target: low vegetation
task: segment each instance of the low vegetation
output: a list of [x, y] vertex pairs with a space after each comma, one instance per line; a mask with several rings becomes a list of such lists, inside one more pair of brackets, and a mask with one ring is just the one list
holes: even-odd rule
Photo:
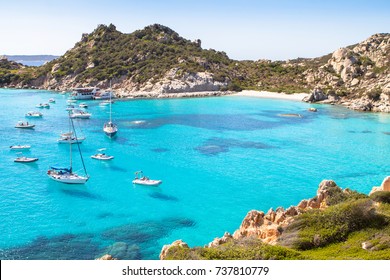
[[172, 259], [189, 260], [193, 259], [200, 260], [278, 260], [285, 259], [283, 260], [304, 259], [299, 252], [280, 246], [274, 246], [262, 243], [261, 241], [249, 238], [247, 239], [231, 241], [218, 247], [210, 248], [203, 248], [199, 247], [193, 248], [173, 247], [170, 249], [166, 259]]

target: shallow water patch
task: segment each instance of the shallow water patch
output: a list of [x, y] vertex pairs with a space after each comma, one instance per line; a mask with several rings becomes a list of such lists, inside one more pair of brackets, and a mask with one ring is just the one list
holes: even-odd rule
[[266, 144], [260, 142], [248, 141], [236, 140], [238, 139], [224, 138], [214, 137], [209, 139], [201, 146], [194, 148], [202, 154], [212, 156], [217, 155], [221, 153], [229, 152], [230, 148], [236, 148], [257, 149], [266, 149], [275, 148], [274, 146]]

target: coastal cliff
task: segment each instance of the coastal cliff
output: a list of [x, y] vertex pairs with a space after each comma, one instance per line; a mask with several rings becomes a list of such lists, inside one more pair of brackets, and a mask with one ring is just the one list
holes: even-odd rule
[[201, 40], [190, 41], [182, 37], [170, 28], [157, 24], [151, 25], [129, 34], [119, 32], [113, 24], [98, 26], [93, 32], [83, 34], [81, 40], [62, 56], [39, 67], [21, 67], [11, 70], [5, 66], [5, 58], [0, 65], [0, 87], [37, 88], [56, 90], [68, 90], [75, 87], [94, 86], [107, 89], [111, 84], [119, 97], [127, 98], [132, 97], [155, 98], [197, 96], [220, 95], [243, 89], [291, 93], [301, 92], [312, 93], [305, 101], [338, 104], [356, 110], [390, 112], [390, 33], [375, 34], [358, 44], [342, 48], [321, 57], [311, 59], [301, 58], [284, 61], [259, 60], [255, 61], [238, 61], [229, 58], [225, 52], [202, 48]]
[[320, 183], [316, 196], [308, 200], [302, 200], [297, 206], [292, 206], [285, 210], [281, 207], [275, 210], [271, 209], [266, 213], [255, 210], [249, 211], [239, 227], [232, 235], [226, 231], [222, 238], [216, 238], [211, 242], [203, 247], [190, 248], [184, 241], [180, 240], [164, 246], [160, 254], [160, 259], [390, 259], [390, 194], [389, 187], [390, 177], [386, 177], [380, 187], [375, 187], [369, 197], [348, 189], [341, 189], [333, 180], [325, 180]]

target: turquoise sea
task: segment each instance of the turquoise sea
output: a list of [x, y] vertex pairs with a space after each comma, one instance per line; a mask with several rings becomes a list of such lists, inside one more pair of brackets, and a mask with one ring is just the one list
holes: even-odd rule
[[[103, 134], [102, 127], [109, 116], [109, 107], [100, 107], [97, 101], [88, 101], [91, 119], [75, 121], [76, 132], [87, 139], [80, 145], [90, 179], [85, 185], [65, 185], [51, 180], [45, 173], [51, 165], [69, 165], [69, 146], [56, 143], [60, 133], [68, 131], [68, 118], [65, 110], [67, 96], [48, 91], [0, 89], [1, 106], [0, 115], [0, 175], [0, 259], [93, 259], [108, 252], [121, 259], [157, 259], [162, 246], [181, 238], [191, 246], [202, 246], [228, 231], [233, 233], [249, 210], [256, 209], [266, 211], [272, 207], [296, 205], [301, 199], [313, 197], [322, 179], [333, 179], [342, 187], [368, 193], [373, 185], [378, 185], [390, 172], [390, 116], [385, 114], [362, 113], [331, 105], [314, 105], [298, 102], [233, 96], [213, 98], [116, 101], [112, 106], [114, 122], [120, 127], [117, 137], [111, 141]], [[42, 119], [28, 120], [37, 126], [31, 131], [17, 129], [13, 126], [39, 103], [47, 102], [49, 98], [56, 98], [50, 109], [39, 109], [44, 115]], [[13, 163], [17, 153], [10, 150], [9, 145], [29, 144], [33, 147], [24, 155], [40, 157], [38, 162], [29, 164]], [[136, 170], [142, 170], [150, 178], [164, 180], [160, 187], [143, 187], [131, 185]], [[106, 153], [116, 157], [110, 162], [102, 162], [89, 158], [100, 148], [107, 148]], [[75, 170], [82, 169], [75, 145], [73, 149]], [[289, 113], [300, 114], [302, 118], [282, 116]], [[319, 109], [316, 113], [306, 111], [311, 105]]]

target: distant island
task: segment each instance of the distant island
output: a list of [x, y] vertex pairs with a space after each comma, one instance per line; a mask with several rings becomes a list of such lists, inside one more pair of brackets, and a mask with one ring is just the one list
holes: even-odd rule
[[2, 55], [4, 56], [0, 56], [0, 59], [3, 58], [28, 66], [40, 66], [55, 59], [59, 57], [60, 56], [48, 55]]
[[225, 52], [202, 48], [201, 40], [189, 41], [168, 27], [158, 24], [154, 24], [128, 34], [118, 31], [114, 24], [98, 26], [93, 32], [83, 34], [81, 40], [63, 55], [38, 67], [29, 67], [2, 59], [0, 63], [0, 87], [23, 88], [40, 88], [52, 90], [68, 90], [75, 87], [93, 86], [107, 89], [111, 83], [119, 97], [130, 98], [158, 98], [218, 95], [243, 90], [268, 91], [289, 93], [311, 93], [306, 102], [319, 102], [342, 105], [352, 109], [366, 111], [390, 112], [390, 33], [375, 34], [360, 43], [342, 48], [321, 57], [311, 59], [301, 58], [284, 61], [261, 60], [255, 61], [239, 61], [230, 59]]

